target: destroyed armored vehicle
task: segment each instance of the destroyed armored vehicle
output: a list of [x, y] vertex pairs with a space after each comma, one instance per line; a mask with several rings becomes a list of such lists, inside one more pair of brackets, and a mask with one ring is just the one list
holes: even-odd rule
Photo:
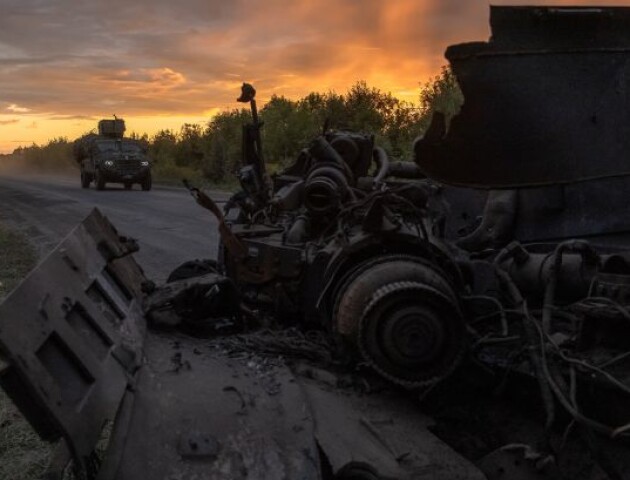
[[[361, 358], [393, 380], [407, 386], [420, 386], [434, 382], [454, 368], [463, 351], [465, 332], [460, 303], [454, 292], [463, 286], [460, 272], [435, 230], [435, 226], [425, 212], [430, 191], [428, 186], [400, 179], [420, 177], [420, 172], [414, 163], [390, 162], [385, 150], [375, 145], [373, 136], [347, 132], [325, 132], [300, 153], [295, 163], [270, 180], [263, 161], [253, 87], [246, 85], [240, 101], [251, 101], [254, 123], [244, 128], [244, 165], [238, 174], [243, 188], [228, 203], [224, 217], [220, 215], [222, 243], [217, 269], [235, 284], [247, 305], [270, 315], [285, 325], [298, 323], [328, 330], [351, 351], [361, 352]], [[414, 299], [420, 296], [427, 299], [420, 307]], [[394, 174], [400, 180], [391, 182]]]
[[104, 119], [98, 122], [98, 134], [91, 133], [76, 140], [73, 146], [74, 157], [80, 169], [81, 187], [88, 188], [93, 181], [97, 190], [104, 190], [107, 183], [122, 183], [126, 189], [131, 189], [134, 183], [139, 183], [145, 192], [152, 188], [151, 162], [147, 154], [146, 145], [141, 141], [123, 137], [126, 129], [124, 120], [116, 118], [112, 120]]
[[[240, 101], [251, 103], [253, 122], [243, 128], [243, 165], [238, 174], [242, 188], [222, 210], [204, 192], [187, 184], [197, 202], [217, 217], [221, 243], [217, 260], [191, 260], [173, 272], [164, 286], [149, 282], [131, 256], [138, 245], [120, 235], [96, 210], [0, 305], [0, 383], [43, 438], [61, 441], [49, 477], [58, 479], [71, 458], [78, 476], [106, 480], [224, 478], [247, 479], [620, 479], [630, 471], [630, 241], [623, 197], [627, 181], [629, 106], [630, 8], [491, 7], [492, 40], [450, 47], [446, 53], [464, 94], [463, 110], [450, 122], [436, 113], [426, 134], [413, 145], [416, 163], [394, 162], [364, 133], [324, 130], [285, 171], [273, 176], [266, 172], [253, 86], [244, 84]], [[49, 279], [68, 278], [63, 285]]]

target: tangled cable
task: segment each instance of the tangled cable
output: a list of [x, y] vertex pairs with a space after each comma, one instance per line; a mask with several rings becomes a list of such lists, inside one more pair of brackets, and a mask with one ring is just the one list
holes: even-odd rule
[[[579, 322], [579, 316], [570, 311], [578, 307], [588, 308], [591, 314], [599, 312], [605, 309], [616, 311], [626, 320], [630, 322], [630, 312], [626, 307], [607, 297], [588, 297], [560, 310], [554, 303], [555, 286], [552, 279], [546, 292], [540, 321], [535, 318], [518, 288], [507, 273], [497, 267], [496, 271], [498, 279], [504, 286], [514, 302], [516, 309], [504, 309], [500, 303], [492, 301], [497, 306], [497, 310], [476, 320], [500, 316], [502, 336], [507, 338], [506, 312], [515, 313], [522, 318], [527, 342], [529, 346], [532, 368], [538, 380], [546, 413], [546, 429], [550, 429], [555, 417], [555, 406], [552, 397], [573, 417], [574, 421], [611, 438], [630, 435], [630, 423], [615, 427], [605, 424], [587, 416], [581, 412], [577, 398], [577, 372], [583, 370], [602, 379], [618, 390], [630, 395], [630, 387], [603, 369], [630, 356], [630, 352], [626, 352], [599, 366], [594, 365], [586, 360], [570, 356], [559, 346], [550, 334], [552, 319], [556, 315]], [[569, 381], [568, 385], [550, 359], [552, 355], [556, 361], [563, 362], [567, 367]], [[567, 244], [555, 250], [559, 258], [563, 250], [574, 247], [585, 248], [583, 245]], [[490, 302], [492, 297], [471, 297]]]

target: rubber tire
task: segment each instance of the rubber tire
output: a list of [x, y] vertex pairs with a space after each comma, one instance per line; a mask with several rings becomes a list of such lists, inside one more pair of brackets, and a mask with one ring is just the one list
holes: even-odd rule
[[106, 182], [104, 177], [99, 169], [97, 169], [95, 173], [95, 179], [96, 189], [100, 191], [104, 190], [106, 185]]
[[143, 191], [150, 191], [152, 187], [152, 180], [151, 173], [150, 173], [142, 180], [141, 185], [141, 187]]
[[81, 185], [83, 189], [86, 189], [90, 187], [91, 180], [88, 174], [83, 171], [81, 171]]
[[130, 182], [125, 182], [124, 185], [124, 189], [127, 190], [131, 190], [133, 186], [134, 185]]

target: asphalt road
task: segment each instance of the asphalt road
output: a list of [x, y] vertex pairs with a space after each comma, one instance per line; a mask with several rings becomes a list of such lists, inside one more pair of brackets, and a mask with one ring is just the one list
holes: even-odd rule
[[[37, 175], [6, 176], [0, 173], [0, 222], [24, 232], [36, 247], [42, 258], [96, 207], [109, 218], [121, 234], [135, 238], [139, 241], [140, 251], [135, 255], [148, 277], [158, 282], [164, 281], [172, 269], [187, 260], [198, 258], [215, 258], [218, 244], [217, 223], [211, 214], [197, 205], [185, 189], [155, 186], [151, 192], [142, 192], [137, 184], [132, 191], [127, 191], [117, 185], [110, 186], [104, 191], [96, 191], [93, 186], [86, 190], [80, 188], [78, 175], [74, 178]], [[226, 201], [229, 195], [224, 192], [208, 192], [217, 201]]]

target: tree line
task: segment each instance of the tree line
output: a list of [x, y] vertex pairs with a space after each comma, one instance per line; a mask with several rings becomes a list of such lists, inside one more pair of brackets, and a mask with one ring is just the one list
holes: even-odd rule
[[[426, 130], [434, 111], [441, 111], [449, 117], [456, 114], [464, 100], [453, 73], [444, 67], [439, 75], [421, 87], [417, 102], [403, 101], [362, 81], [355, 83], [345, 94], [313, 92], [297, 100], [274, 95], [258, 112], [263, 123], [262, 136], [265, 157], [274, 169], [288, 165], [309, 142], [325, 128], [351, 130], [374, 134], [378, 145], [382, 146], [394, 158], [409, 160], [413, 140]], [[203, 178], [212, 183], [223, 183], [231, 179], [240, 166], [242, 125], [251, 122], [251, 115], [248, 109], [242, 108], [222, 112], [213, 117], [206, 125], [184, 124], [179, 131], [163, 130], [152, 136], [132, 134], [132, 137], [144, 142], [154, 163], [154, 175], [157, 179], [179, 181], [182, 177]], [[56, 138], [41, 146], [35, 145], [18, 148], [11, 156], [23, 165], [42, 170], [59, 170], [73, 167], [72, 142], [65, 138]]]

